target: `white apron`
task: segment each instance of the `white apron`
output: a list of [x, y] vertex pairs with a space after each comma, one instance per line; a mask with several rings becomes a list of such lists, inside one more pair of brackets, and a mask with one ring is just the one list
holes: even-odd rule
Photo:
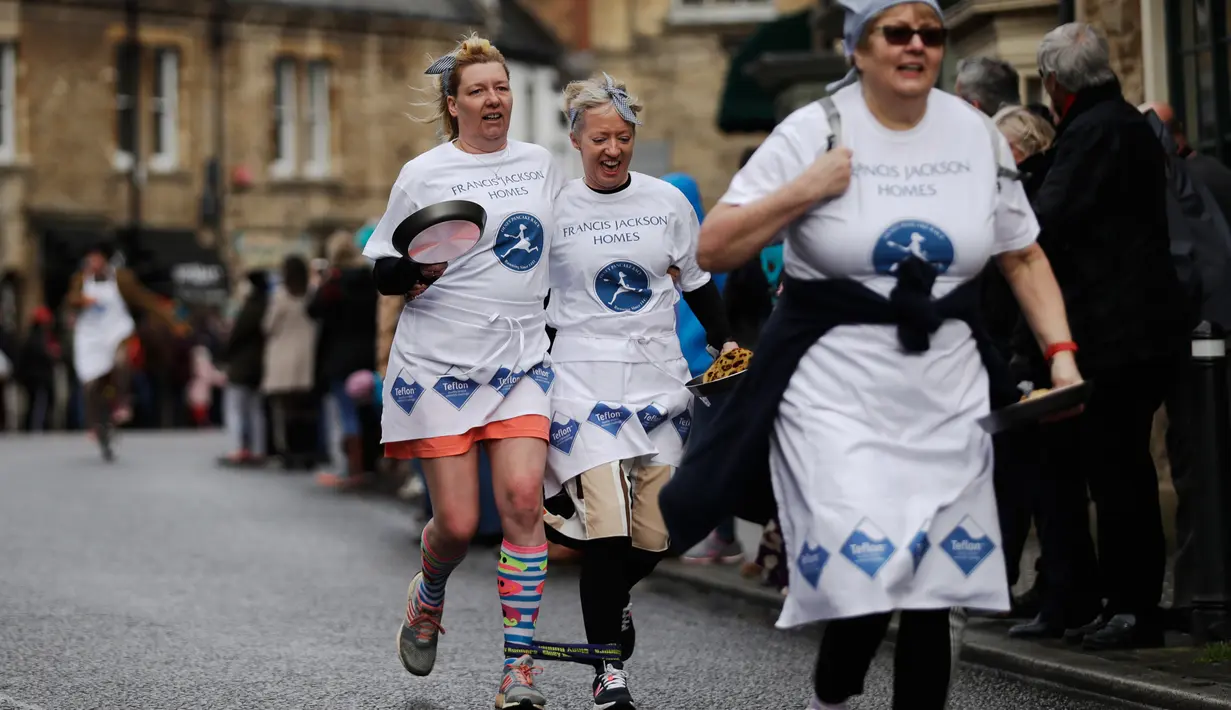
[[[818, 620], [851, 617], [900, 609], [968, 608], [1006, 610], [1009, 601], [993, 483], [991, 438], [975, 422], [989, 411], [988, 380], [967, 325], [950, 321], [932, 336], [928, 355], [907, 357], [893, 347], [897, 338], [894, 326], [851, 326], [834, 329], [806, 353], [784, 396], [771, 441], [771, 469], [790, 576], [789, 595], [778, 623], [783, 629]], [[900, 379], [889, 375], [890, 362], [900, 371]]]
[[693, 292], [711, 279], [694, 261], [700, 224], [687, 198], [676, 187], [646, 174], [631, 172], [629, 185], [615, 192], [600, 194], [576, 179], [563, 188], [555, 204], [558, 232], [551, 248], [551, 294], [547, 316], [557, 332], [551, 355], [560, 372], [554, 397], [544, 493], [551, 498], [567, 481], [597, 466], [649, 455], [648, 465], [678, 468], [692, 427], [691, 395], [684, 387], [690, 375], [677, 335], [676, 304], [680, 298], [678, 287]]
[[110, 373], [114, 366], [117, 349], [123, 341], [133, 334], [135, 325], [119, 290], [117, 281], [113, 278], [100, 282], [86, 276], [83, 280], [82, 295], [95, 300], [94, 304], [80, 312], [74, 328], [74, 366], [78, 380], [86, 384]]
[[[630, 343], [630, 338], [614, 339], [572, 330], [558, 333], [552, 351], [557, 370], [556, 389], [552, 397], [552, 419], [544, 494], [549, 498], [558, 493], [566, 482], [598, 465], [643, 456], [652, 456], [650, 464], [679, 467], [692, 426], [691, 395], [683, 385], [690, 379], [687, 363], [681, 353], [678, 337], [633, 339], [634, 351], [644, 356], [636, 362], [604, 360], [603, 355], [615, 349], [609, 343]], [[654, 317], [673, 317], [672, 311]]]
[[525, 415], [550, 416], [549, 398], [556, 376], [546, 352], [548, 344], [542, 303], [485, 302], [450, 292], [438, 283], [409, 305], [400, 320], [398, 336], [391, 351], [384, 391], [386, 403], [382, 415], [382, 442], [395, 442], [461, 434], [485, 424]]

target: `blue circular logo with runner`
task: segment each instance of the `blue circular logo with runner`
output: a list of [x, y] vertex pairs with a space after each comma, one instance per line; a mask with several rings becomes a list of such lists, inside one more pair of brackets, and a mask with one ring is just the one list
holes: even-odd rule
[[506, 218], [498, 230], [493, 250], [498, 261], [507, 268], [516, 272], [526, 272], [532, 270], [539, 262], [543, 253], [544, 231], [540, 220], [533, 215], [526, 213], [515, 213]]
[[597, 297], [608, 309], [617, 312], [635, 312], [643, 309], [652, 296], [647, 273], [642, 267], [632, 262], [622, 260], [613, 262], [600, 269], [596, 276], [594, 286]]
[[926, 222], [911, 220], [894, 223], [882, 233], [872, 253], [872, 262], [878, 274], [896, 275], [900, 263], [913, 256], [929, 263], [942, 275], [952, 265], [954, 258], [954, 249], [951, 241], [945, 233], [937, 227]]

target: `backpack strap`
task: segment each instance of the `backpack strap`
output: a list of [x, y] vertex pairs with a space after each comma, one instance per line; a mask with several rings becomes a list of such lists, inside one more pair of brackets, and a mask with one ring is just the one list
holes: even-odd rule
[[[1021, 173], [1015, 169], [1004, 166], [1002, 158], [1003, 153], [1001, 145], [1002, 135], [992, 120], [980, 111], [972, 106], [970, 108], [978, 115], [983, 122], [991, 143], [996, 169], [997, 185], [999, 189], [999, 180], [1004, 179], [1017, 181], [1022, 178]], [[825, 112], [831, 133], [827, 150], [831, 150], [841, 142], [841, 116], [831, 96], [825, 96], [817, 101]]]
[[831, 150], [841, 142], [841, 116], [831, 96], [826, 96], [818, 100], [819, 104], [825, 112], [831, 133], [828, 144], [827, 150]]

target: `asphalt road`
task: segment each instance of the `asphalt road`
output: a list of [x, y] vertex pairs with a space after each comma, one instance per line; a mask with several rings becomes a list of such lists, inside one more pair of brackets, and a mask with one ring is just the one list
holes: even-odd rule
[[[340, 496], [315, 488], [308, 476], [218, 469], [212, 463], [223, 442], [210, 434], [148, 434], [122, 438], [117, 462], [106, 466], [83, 437], [0, 438], [0, 710], [343, 708], [429, 710], [490, 708], [499, 682], [501, 627], [494, 582], [495, 552], [476, 548], [450, 582], [437, 670], [426, 680], [408, 675], [397, 661], [394, 641], [409, 579], [417, 567], [416, 520], [410, 507], [385, 499]], [[807, 707], [815, 640], [807, 633], [775, 632], [763, 611], [651, 579], [633, 593], [639, 650], [630, 665], [633, 691], [645, 710]], [[1097, 710], [1119, 706], [1070, 696], [1010, 677], [963, 667], [950, 706], [955, 710]], [[574, 570], [562, 566], [549, 577], [539, 638], [578, 641], [582, 636]], [[548, 665], [538, 681], [554, 708], [590, 708], [589, 670], [559, 663]], [[852, 702], [852, 709], [889, 708], [890, 668], [882, 656], [867, 683], [868, 694]]]

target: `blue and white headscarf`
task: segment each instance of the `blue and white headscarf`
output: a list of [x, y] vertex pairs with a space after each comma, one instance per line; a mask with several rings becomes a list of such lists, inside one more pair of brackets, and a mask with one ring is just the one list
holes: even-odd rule
[[456, 51], [445, 55], [439, 58], [430, 65], [425, 71], [425, 75], [440, 75], [442, 84], [442, 92], [446, 95], [450, 95], [450, 87], [451, 74], [456, 69], [457, 59]]
[[[641, 125], [641, 121], [637, 117], [631, 107], [631, 100], [629, 94], [617, 85], [613, 78], [604, 72], [605, 84], [604, 89], [609, 96], [613, 107], [621, 118], [628, 123], [634, 125]], [[581, 112], [579, 108], [571, 108], [568, 114], [570, 131], [574, 128], [578, 117]]]
[[[899, 5], [918, 2], [928, 5], [936, 12], [937, 16], [943, 19], [944, 14], [936, 0], [838, 0], [846, 10], [843, 31], [843, 47], [846, 58], [851, 59], [869, 21], [889, 8]], [[858, 81], [858, 73], [853, 65], [844, 78], [827, 86], [826, 90], [831, 93]]]

